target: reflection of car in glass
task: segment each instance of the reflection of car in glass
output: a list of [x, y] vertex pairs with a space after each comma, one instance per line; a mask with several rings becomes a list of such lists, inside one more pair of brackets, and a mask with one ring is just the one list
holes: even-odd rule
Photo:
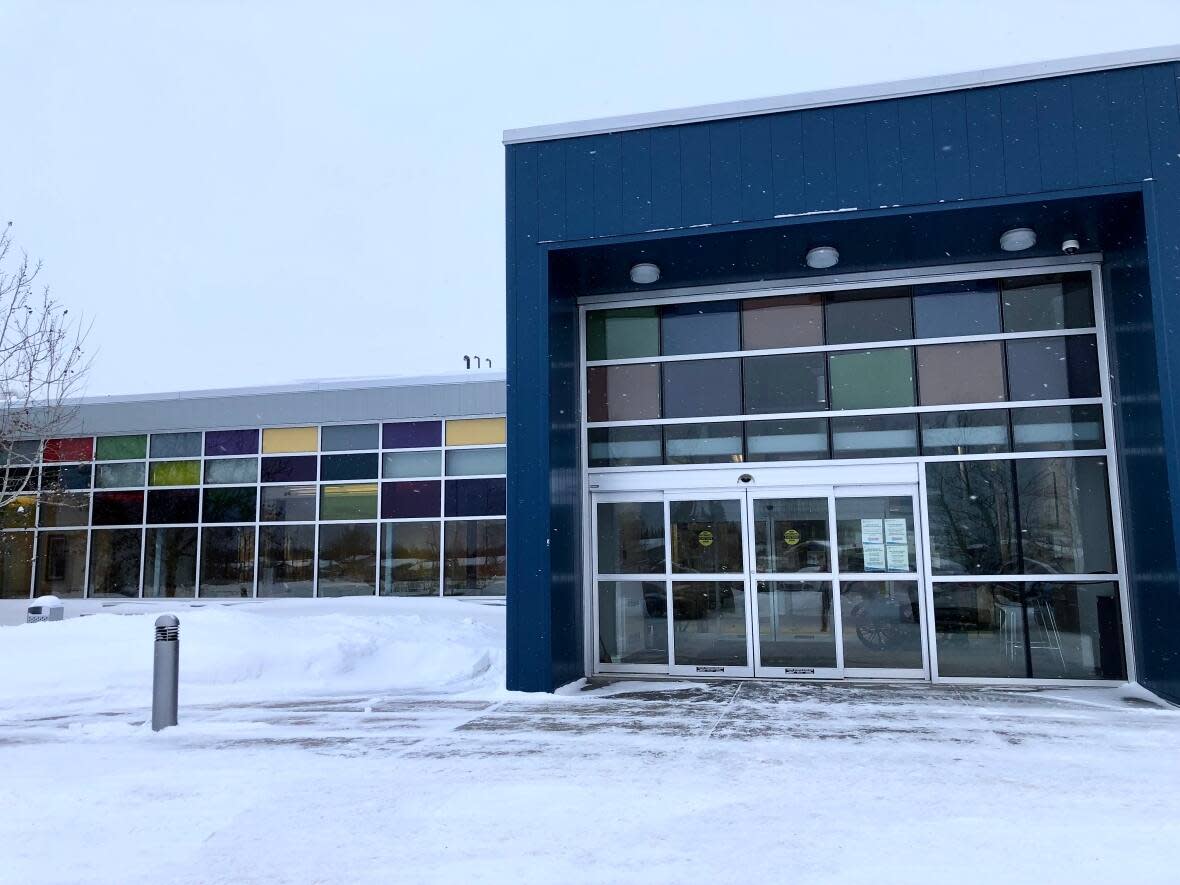
[[853, 626], [859, 640], [865, 647], [875, 651], [883, 651], [912, 641], [912, 626], [920, 623], [919, 604], [916, 591], [901, 592], [892, 584], [854, 582], [844, 585], [842, 593], [859, 594], [861, 598], [850, 607], [845, 626]]

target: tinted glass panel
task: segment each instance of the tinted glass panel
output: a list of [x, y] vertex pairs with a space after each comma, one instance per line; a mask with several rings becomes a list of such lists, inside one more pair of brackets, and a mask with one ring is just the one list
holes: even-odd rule
[[441, 497], [440, 481], [418, 481], [416, 482], [401, 482], [383, 483], [381, 493], [381, 516], [388, 519], [440, 517]]
[[1020, 586], [1012, 584], [957, 584], [935, 583], [933, 587], [935, 628], [938, 656], [938, 671], [941, 676], [971, 677], [1027, 678], [1028, 674], [1023, 647], [1023, 617]]
[[1062, 338], [1014, 340], [1006, 342], [1010, 396], [1012, 401], [1099, 397], [1100, 389], [1096, 339], [1092, 336], [1071, 336]]
[[148, 528], [145, 543], [143, 580], [143, 595], [150, 598], [173, 597], [190, 597], [195, 595], [196, 581], [197, 529], [193, 527]]
[[668, 664], [667, 600], [664, 582], [616, 581], [601, 581], [597, 584], [599, 624], [599, 663]]
[[191, 485], [198, 485], [200, 481], [201, 462], [196, 460], [176, 461], [154, 462], [149, 465], [149, 485], [156, 486]]
[[99, 437], [96, 441], [96, 460], [126, 460], [143, 459], [146, 455], [147, 435], [128, 435], [126, 436], [117, 436]]
[[153, 434], [150, 439], [150, 454], [152, 458], [175, 458], [200, 456], [202, 444], [202, 435], [198, 432], [181, 433]]
[[246, 598], [253, 595], [255, 538], [255, 527], [245, 526], [215, 527], [201, 529], [201, 562], [199, 595], [203, 597]]
[[440, 446], [442, 442], [442, 425], [440, 421], [414, 421], [383, 424], [383, 448], [423, 448]]
[[93, 450], [93, 437], [78, 437], [76, 438], [66, 438], [50, 439], [46, 441], [42, 455], [44, 461], [49, 462], [91, 461]]
[[913, 303], [915, 338], [953, 337], [992, 334], [1000, 332], [1000, 315], [998, 285], [993, 281], [979, 281], [915, 286]]
[[41, 490], [52, 490], [56, 491], [89, 489], [91, 485], [92, 466], [88, 464], [59, 467], [46, 467], [41, 470]]
[[671, 362], [663, 364], [663, 412], [665, 418], [678, 418], [741, 414], [740, 359], [715, 359], [711, 360]]
[[1016, 572], [1018, 564], [1019, 542], [1017, 533], [1014, 477], [1011, 462], [1005, 461], [932, 462], [926, 465], [927, 487], [927, 508], [930, 531], [931, 560], [934, 574], [990, 575]]
[[448, 476], [479, 475], [498, 475], [506, 473], [506, 448], [483, 448], [477, 449], [449, 450], [446, 454], [446, 472]]
[[833, 458], [860, 458], [899, 457], [918, 454], [917, 421], [915, 415], [877, 415], [833, 418], [831, 422]]
[[[89, 519], [90, 495], [86, 493], [53, 493], [42, 495], [38, 509], [38, 524], [43, 527], [57, 527], [86, 525]], [[9, 526], [20, 527], [32, 523], [20, 520], [26, 513], [30, 519], [33, 512], [35, 501], [31, 496], [26, 500], [23, 496], [9, 504], [12, 511], [6, 521]]]
[[672, 584], [674, 655], [675, 664], [705, 666], [747, 666], [749, 662], [746, 644], [745, 589], [742, 583], [730, 581], [679, 581]]
[[142, 524], [144, 514], [144, 491], [121, 491], [119, 492], [99, 492], [94, 494], [92, 517], [92, 525], [123, 525]]
[[261, 463], [261, 479], [262, 483], [279, 482], [300, 482], [313, 481], [317, 478], [318, 466], [318, 458], [314, 456], [291, 456], [262, 458]]
[[464, 520], [445, 522], [445, 561], [444, 594], [449, 595], [505, 596], [506, 554], [504, 520]]
[[746, 421], [746, 458], [750, 461], [825, 459], [829, 457], [828, 436], [828, 419], [817, 418], [776, 421]]
[[383, 477], [388, 478], [405, 478], [439, 476], [441, 472], [441, 451], [416, 451], [394, 452], [385, 453], [383, 457]]
[[56, 531], [39, 533], [37, 544], [36, 596], [52, 595], [64, 598], [79, 598], [83, 596], [86, 563], [87, 541], [87, 531]]
[[1008, 413], [1004, 410], [980, 410], [976, 411], [923, 413], [920, 417], [923, 455], [952, 455], [1008, 452]]
[[42, 448], [39, 440], [15, 440], [4, 454], [9, 464], [25, 465], [40, 460]]
[[913, 362], [911, 348], [890, 348], [874, 350], [830, 353], [829, 358], [829, 369], [831, 388], [832, 409], [869, 409], [905, 407], [915, 405]]
[[145, 480], [146, 466], [144, 462], [101, 464], [96, 467], [95, 481], [98, 488], [143, 487]]
[[320, 520], [376, 519], [378, 509], [378, 483], [361, 483], [360, 484], [326, 485], [321, 487]]
[[1112, 573], [1115, 569], [1106, 462], [1103, 458], [1022, 459], [1015, 463], [1024, 574]]
[[837, 664], [831, 582], [823, 581], [757, 581], [761, 665], [769, 667], [812, 668], [834, 668]]
[[783, 413], [801, 411], [818, 411], [827, 409], [826, 357], [819, 353], [774, 355], [742, 359], [743, 398], [744, 412], [750, 414]]
[[923, 666], [919, 593], [916, 583], [905, 581], [876, 581], [856, 580], [841, 582], [840, 588], [844, 659], [845, 667], [873, 669], [919, 669]]
[[449, 480], [445, 485], [445, 515], [449, 517], [503, 515], [506, 511], [506, 479], [479, 478], [474, 479]]
[[830, 572], [829, 547], [828, 498], [790, 498], [786, 499], [754, 499], [753, 506], [755, 553], [755, 566], [758, 571], [765, 573]]
[[207, 431], [205, 435], [205, 454], [209, 456], [257, 454], [258, 450], [258, 429], [249, 429], [247, 430], [233, 430]]
[[749, 350], [823, 345], [823, 318], [822, 295], [796, 295], [789, 296], [744, 300], [741, 305], [742, 339], [743, 349]]
[[593, 422], [599, 421], [632, 420], [660, 417], [660, 368], [658, 364], [630, 364], [626, 365], [588, 367], [587, 372], [587, 420]]
[[90, 548], [89, 597], [137, 597], [139, 593], [141, 542], [141, 529], [117, 529], [113, 530], [96, 530], [91, 533]]
[[637, 427], [592, 428], [588, 430], [588, 466], [593, 467], [654, 465], [662, 462], [661, 427]]
[[438, 596], [440, 591], [440, 559], [441, 527], [438, 521], [423, 522], [385, 523], [381, 528], [380, 595], [425, 596]]
[[34, 550], [34, 532], [12, 532], [4, 535], [0, 547], [0, 599], [26, 598], [30, 597]]
[[251, 522], [255, 521], [256, 503], [256, 489], [252, 487], [205, 488], [202, 515], [202, 521], [206, 523]]
[[1005, 401], [1006, 397], [1002, 344], [998, 342], [973, 342], [916, 347], [916, 353], [919, 381], [920, 401], [922, 405], [946, 405]]
[[[0, 527], [7, 528], [29, 528], [33, 526], [37, 510], [37, 496], [33, 494], [14, 496], [0, 508]], [[44, 496], [41, 505], [42, 512], [40, 524], [45, 525], [49, 503], [48, 496]], [[86, 506], [89, 507], [89, 496], [84, 496], [86, 500]]]
[[662, 501], [644, 502], [602, 502], [597, 504], [597, 566], [599, 574], [642, 574], [663, 573], [665, 569], [664, 505]]
[[250, 458], [232, 458], [206, 461], [204, 467], [206, 484], [233, 484], [258, 482], [258, 458]]
[[376, 449], [380, 447], [379, 436], [379, 428], [377, 424], [359, 424], [353, 425], [325, 426], [321, 428], [321, 451], [355, 451]]
[[1092, 297], [1088, 273], [1075, 275], [1013, 278], [1002, 281], [1004, 325], [1005, 331], [1018, 332], [1090, 327], [1094, 325]]
[[269, 522], [282, 521], [311, 521], [315, 519], [318, 493], [317, 487], [313, 485], [294, 485], [292, 486], [269, 486], [261, 489], [260, 520]]
[[314, 557], [315, 527], [311, 525], [270, 525], [259, 528], [259, 539], [257, 593], [258, 597], [312, 597], [314, 589]]
[[196, 489], [179, 489], [175, 490], [152, 490], [147, 495], [147, 523], [152, 524], [171, 524], [194, 523], [198, 522], [200, 490]]
[[740, 335], [738, 303], [734, 301], [719, 302], [701, 302], [678, 305], [666, 305], [661, 308], [661, 343], [663, 355], [690, 354], [740, 350]]
[[827, 344], [839, 344], [906, 339], [912, 338], [911, 300], [908, 288], [894, 288], [864, 292], [834, 293], [827, 296], [825, 307], [825, 321]]
[[[1025, 584], [1025, 608], [1031, 677], [1041, 679], [1125, 679], [1125, 662], [1118, 585], [1112, 582], [1084, 583], [1039, 583]], [[1021, 642], [1025, 636], [1019, 634], [1010, 638]]]
[[659, 355], [659, 317], [655, 306], [614, 310], [587, 312], [587, 360], [622, 359]]
[[691, 425], [665, 425], [665, 442], [666, 464], [713, 463], [734, 463], [742, 461], [742, 424], [738, 421]]
[[318, 595], [322, 597], [335, 597], [355, 595], [374, 595], [376, 587], [376, 560], [377, 524], [342, 524], [321, 526], [319, 548], [319, 582]]
[[1078, 406], [1053, 406], [1013, 409], [1011, 417], [1014, 446], [1014, 451], [1038, 451], [1096, 449], [1105, 448], [1105, 435], [1102, 407], [1098, 405], [1082, 405]]
[[741, 502], [737, 500], [696, 500], [692, 501], [673, 501], [669, 503], [672, 567], [672, 572], [705, 574], [740, 572], [744, 569], [741, 508]]
[[320, 479], [328, 481], [338, 481], [360, 479], [377, 479], [379, 474], [378, 453], [336, 455], [328, 455], [322, 456], [320, 466]]
[[289, 427], [287, 428], [269, 428], [263, 430], [262, 441], [262, 452], [269, 454], [312, 452], [318, 451], [318, 427]]

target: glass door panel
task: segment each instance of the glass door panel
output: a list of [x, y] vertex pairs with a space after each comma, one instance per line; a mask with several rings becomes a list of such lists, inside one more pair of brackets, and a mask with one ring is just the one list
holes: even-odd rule
[[907, 496], [838, 497], [836, 503], [837, 536], [839, 568], [842, 573], [913, 573], [916, 569], [913, 497]]
[[817, 498], [796, 498], [754, 499], [752, 506], [752, 520], [756, 567], [759, 573], [829, 572], [829, 502], [827, 497]]
[[714, 667], [748, 667], [747, 614], [745, 582], [739, 581], [677, 581], [672, 583], [675, 662], [677, 666]]
[[654, 581], [598, 581], [599, 663], [610, 664], [668, 665], [668, 637], [666, 583], [662, 580]]
[[665, 572], [664, 506], [662, 500], [652, 501], [628, 501], [600, 502], [597, 506], [597, 561], [599, 574], [661, 574]]
[[[809, 671], [820, 670], [835, 670], [838, 666], [836, 635], [836, 615], [832, 608], [832, 585], [830, 581], [772, 581], [758, 580], [757, 585], [757, 599], [759, 654], [758, 666]], [[809, 672], [795, 675], [814, 675]]]
[[856, 579], [842, 579], [840, 592], [844, 667], [848, 669], [897, 670], [921, 670], [923, 666], [921, 607], [917, 581], [867, 581]]
[[673, 573], [710, 574], [743, 574], [745, 570], [743, 551], [742, 501], [738, 498], [717, 500], [674, 500], [669, 503], [672, 569]]

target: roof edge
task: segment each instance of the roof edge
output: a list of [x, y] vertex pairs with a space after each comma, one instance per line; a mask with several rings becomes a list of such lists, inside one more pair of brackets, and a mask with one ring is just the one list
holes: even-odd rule
[[1180, 61], [1180, 44], [1162, 46], [1044, 61], [927, 77], [704, 105], [504, 130], [503, 143], [507, 145], [717, 120], [905, 97], [1158, 63]]

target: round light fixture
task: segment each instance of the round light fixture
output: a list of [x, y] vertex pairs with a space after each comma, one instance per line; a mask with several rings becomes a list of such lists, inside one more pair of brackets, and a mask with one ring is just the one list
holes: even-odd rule
[[1027, 250], [1036, 244], [1036, 233], [1030, 228], [1021, 227], [1007, 230], [1000, 236], [1000, 244], [1002, 251], [1013, 252]]
[[839, 260], [839, 252], [835, 247], [829, 246], [820, 246], [810, 249], [807, 253], [805, 259], [807, 266], [813, 269], [823, 269], [835, 266]]
[[633, 283], [644, 285], [653, 283], [659, 280], [660, 276], [660, 268], [655, 263], [636, 263], [630, 270], [630, 278]]

